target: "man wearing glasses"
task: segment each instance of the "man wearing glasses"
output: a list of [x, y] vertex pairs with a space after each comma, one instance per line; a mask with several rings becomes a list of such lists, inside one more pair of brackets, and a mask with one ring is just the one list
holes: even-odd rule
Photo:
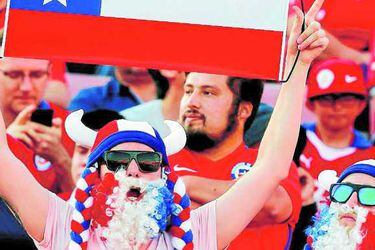
[[336, 177], [336, 171], [328, 170], [323, 171], [319, 176], [319, 183], [329, 192], [331, 203], [329, 207], [324, 207], [318, 216], [313, 227], [310, 227], [307, 231], [308, 237], [306, 250], [313, 249], [375, 249], [375, 160], [365, 160], [356, 163], [349, 167], [338, 177]]
[[[360, 132], [354, 129], [354, 124], [355, 120], [363, 110], [366, 105], [367, 92], [363, 75], [360, 66], [353, 62], [341, 59], [332, 59], [322, 62], [316, 65], [312, 68], [308, 78], [307, 106], [316, 116], [317, 122], [312, 124], [305, 124], [307, 140], [306, 145], [299, 159], [302, 167], [311, 175], [313, 179], [317, 179], [320, 172], [327, 169], [332, 169], [336, 171], [340, 174], [347, 166], [357, 161], [370, 158], [371, 144]], [[323, 190], [317, 190], [315, 194], [315, 202], [322, 199], [322, 194]], [[309, 197], [305, 197], [304, 204], [312, 204], [314, 200], [311, 192]]]
[[[32, 165], [27, 164], [31, 172], [39, 175], [37, 178], [43, 186], [54, 192], [71, 191], [73, 183], [67, 176], [70, 176], [71, 156], [74, 149], [74, 144], [68, 137], [64, 131], [63, 127], [63, 123], [68, 113], [59, 107], [42, 99], [49, 80], [50, 68], [50, 62], [46, 60], [25, 59], [15, 58], [4, 58], [0, 60], [0, 90], [2, 97], [0, 101], [7, 129], [7, 133], [24, 144], [34, 152]], [[36, 122], [31, 121], [32, 114], [36, 109], [40, 109], [44, 110], [49, 109], [53, 110], [53, 119], [49, 118], [53, 126], [46, 126]], [[24, 154], [24, 150], [21, 150], [23, 145], [18, 145], [17, 141], [11, 140], [11, 144], [15, 153], [20, 155]]]

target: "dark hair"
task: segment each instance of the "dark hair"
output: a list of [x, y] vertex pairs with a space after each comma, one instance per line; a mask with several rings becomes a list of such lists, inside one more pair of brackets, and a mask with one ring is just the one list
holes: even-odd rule
[[232, 92], [235, 96], [234, 103], [236, 109], [238, 109], [239, 104], [242, 102], [250, 102], [253, 106], [251, 115], [249, 117], [246, 121], [244, 127], [245, 131], [249, 129], [254, 120], [259, 107], [263, 91], [264, 84], [262, 80], [258, 79], [251, 79], [236, 77], [228, 77], [227, 83]]
[[149, 69], [148, 71], [155, 83], [157, 88], [157, 98], [160, 99], [164, 99], [165, 96], [169, 88], [169, 83], [168, 79], [161, 74], [159, 70]]
[[93, 130], [98, 130], [105, 126], [108, 123], [115, 120], [124, 119], [123, 115], [122, 117], [118, 112], [111, 110], [103, 109], [99, 109], [97, 110], [85, 113], [84, 114], [81, 120], [84, 125]]

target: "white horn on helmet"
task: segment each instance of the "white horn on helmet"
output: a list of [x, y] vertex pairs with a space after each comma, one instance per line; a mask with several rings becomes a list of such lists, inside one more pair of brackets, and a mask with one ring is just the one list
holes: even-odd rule
[[65, 124], [65, 128], [68, 135], [73, 141], [82, 146], [90, 148], [93, 146], [97, 135], [97, 132], [87, 127], [83, 124], [81, 120], [84, 113], [82, 109], [71, 113], [66, 119]]
[[179, 123], [174, 121], [173, 121], [168, 120], [164, 121], [165, 125], [169, 127], [170, 133], [169, 135], [163, 138], [164, 143], [166, 148], [166, 151], [167, 155], [172, 155], [178, 152], [182, 149], [183, 149], [186, 143], [186, 134], [184, 129]]
[[337, 176], [337, 172], [333, 170], [324, 170], [319, 174], [318, 179], [319, 185], [323, 187], [325, 190], [329, 191], [332, 184], [336, 183], [337, 182], [339, 178]]

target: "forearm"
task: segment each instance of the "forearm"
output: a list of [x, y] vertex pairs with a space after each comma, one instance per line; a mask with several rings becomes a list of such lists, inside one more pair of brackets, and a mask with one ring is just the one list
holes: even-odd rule
[[290, 80], [282, 85], [274, 110], [259, 148], [259, 153], [256, 161], [263, 162], [263, 166], [271, 168], [267, 171], [274, 172], [273, 176], [278, 176], [280, 180], [286, 178], [289, 171], [289, 167], [293, 157], [293, 153], [296, 146], [301, 121], [301, 117], [306, 78], [309, 65], [299, 62], [298, 62], [291, 76]]
[[5, 150], [1, 150], [0, 154], [2, 157], [2, 163], [0, 166], [0, 196], [5, 199], [20, 218], [27, 232], [34, 238], [40, 241], [43, 239], [45, 226], [48, 212], [48, 191], [41, 186], [21, 162], [17, 158], [13, 156], [12, 152]]
[[359, 64], [364, 63], [365, 63], [367, 59], [363, 53], [359, 51], [349, 47], [344, 44], [334, 36], [331, 34], [327, 32], [327, 36], [328, 36], [330, 42], [327, 48], [321, 55], [318, 59], [323, 59], [331, 57], [337, 57], [349, 59]]
[[217, 180], [206, 178], [194, 176], [184, 176], [184, 181], [186, 185], [188, 194], [191, 199], [200, 204], [205, 204], [211, 201], [216, 199], [226, 192], [235, 182], [234, 180]]
[[267, 201], [262, 209], [254, 218], [248, 226], [249, 227], [257, 227], [266, 225], [277, 224], [285, 222], [291, 215], [293, 210], [293, 206], [292, 201], [289, 195], [285, 189], [281, 186], [279, 186], [272, 195]]
[[56, 173], [57, 179], [60, 189], [61, 192], [71, 192], [75, 185], [71, 177], [71, 159], [65, 149], [64, 148], [61, 152], [60, 156], [56, 162], [54, 162], [54, 166]]
[[[193, 176], [185, 176], [184, 179], [189, 197], [194, 201], [194, 206], [192, 205], [193, 209], [203, 205], [216, 199], [225, 193], [237, 180], [217, 180]], [[252, 227], [257, 226], [280, 223], [284, 221], [290, 216], [292, 209], [292, 202], [286, 190], [280, 185], [267, 201], [262, 209], [254, 218], [254, 220], [248, 225]]]

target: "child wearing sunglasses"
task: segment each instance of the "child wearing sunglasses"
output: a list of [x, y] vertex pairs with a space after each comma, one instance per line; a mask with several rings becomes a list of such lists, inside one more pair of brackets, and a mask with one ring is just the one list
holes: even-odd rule
[[375, 160], [367, 160], [358, 162], [349, 167], [338, 177], [336, 177], [336, 172], [331, 170], [323, 171], [319, 176], [319, 182], [325, 189], [329, 191], [331, 203], [329, 207], [324, 208], [315, 218], [315, 225], [307, 230], [308, 238], [308, 244], [305, 249], [346, 249], [350, 250], [361, 249], [365, 250], [370, 249], [375, 249]]

